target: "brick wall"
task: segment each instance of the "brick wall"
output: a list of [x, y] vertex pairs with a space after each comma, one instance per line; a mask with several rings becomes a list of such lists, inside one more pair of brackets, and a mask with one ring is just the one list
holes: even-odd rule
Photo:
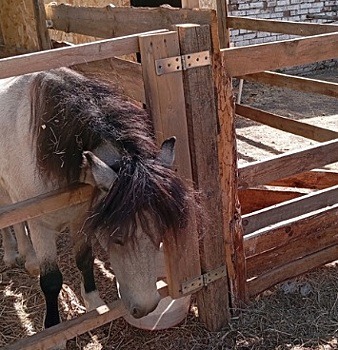
[[[338, 0], [228, 0], [229, 15], [236, 16], [240, 16], [267, 19], [272, 19], [288, 21], [299, 21], [313, 23], [328, 23], [328, 20], [308, 19], [306, 15], [321, 15], [338, 16]], [[275, 33], [255, 32], [239, 29], [231, 30], [231, 41], [233, 46], [241, 46], [265, 43], [273, 41], [290, 39], [296, 36]], [[321, 62], [311, 65], [294, 68], [295, 72], [301, 70], [305, 72], [320, 68], [337, 65], [338, 60], [332, 60]], [[337, 21], [333, 23], [338, 23]]]

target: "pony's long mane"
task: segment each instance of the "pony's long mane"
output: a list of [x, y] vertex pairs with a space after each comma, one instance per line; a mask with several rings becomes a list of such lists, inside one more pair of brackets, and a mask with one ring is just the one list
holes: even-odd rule
[[[80, 177], [83, 151], [93, 151], [104, 142], [111, 142], [121, 156], [121, 161], [117, 168], [118, 178], [105, 198], [92, 209], [91, 227], [107, 233], [116, 241], [123, 242], [126, 237], [132, 236], [138, 220], [147, 227], [150, 221], [155, 225], [156, 234], [162, 234], [168, 229], [176, 230], [185, 225], [188, 219], [189, 212], [188, 208], [193, 201], [193, 193], [177, 176], [174, 171], [166, 168], [156, 160], [158, 149], [154, 142], [150, 119], [146, 111], [128, 101], [109, 85], [99, 81], [85, 77], [71, 70], [62, 68], [40, 73], [35, 76], [31, 90], [32, 111], [31, 120], [33, 143], [36, 148], [37, 168], [43, 181], [56, 181], [62, 186], [78, 182]], [[151, 237], [157, 240], [158, 236]]]

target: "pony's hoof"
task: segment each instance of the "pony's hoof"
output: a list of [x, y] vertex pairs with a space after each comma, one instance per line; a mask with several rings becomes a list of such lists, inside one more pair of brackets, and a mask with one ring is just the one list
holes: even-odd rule
[[100, 306], [105, 305], [105, 302], [101, 299], [97, 290], [87, 293], [84, 292], [84, 289], [82, 284], [81, 287], [81, 292], [87, 312], [94, 310]]

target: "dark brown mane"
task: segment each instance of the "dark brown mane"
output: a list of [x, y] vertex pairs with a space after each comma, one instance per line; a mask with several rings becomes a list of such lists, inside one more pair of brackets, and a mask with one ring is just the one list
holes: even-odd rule
[[148, 158], [156, 155], [156, 148], [152, 139], [149, 116], [144, 110], [127, 101], [113, 88], [102, 82], [87, 78], [71, 70], [63, 68], [40, 73], [36, 76], [32, 85], [32, 123], [33, 133], [36, 137], [37, 153], [37, 165], [44, 179], [55, 180], [64, 183], [66, 178], [68, 184], [78, 181], [81, 168], [82, 152], [86, 150], [92, 151], [104, 141], [111, 141], [120, 151], [121, 155], [130, 154]]
[[155, 226], [156, 234], [161, 234], [168, 229], [176, 230], [187, 222], [190, 204], [193, 200], [192, 191], [186, 187], [173, 171], [164, 167], [155, 160], [158, 150], [153, 140], [149, 116], [144, 110], [129, 102], [120, 95], [111, 87], [101, 82], [87, 78], [68, 69], [58, 69], [37, 74], [32, 85], [31, 93], [32, 107], [32, 133], [36, 144], [37, 166], [41, 178], [45, 181], [56, 181], [62, 186], [79, 181], [83, 151], [92, 151], [105, 141], [112, 143], [119, 151], [122, 160], [118, 172], [118, 179], [106, 197], [93, 208], [91, 227], [109, 235], [117, 241], [122, 241], [133, 234], [138, 219], [145, 229], [150, 220]]

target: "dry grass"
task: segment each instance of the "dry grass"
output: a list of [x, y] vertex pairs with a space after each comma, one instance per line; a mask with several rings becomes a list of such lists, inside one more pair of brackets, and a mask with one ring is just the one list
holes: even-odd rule
[[[257, 349], [291, 349], [295, 350], [316, 349], [338, 349], [338, 332], [338, 268], [334, 264], [315, 271], [292, 282], [291, 288], [287, 285], [288, 289], [280, 285], [258, 297], [246, 308], [238, 311], [228, 326], [219, 332], [208, 332], [196, 317], [194, 304], [186, 320], [180, 325], [171, 329], [153, 332], [136, 329], [120, 319], [78, 337], [68, 342], [68, 349], [78, 349], [97, 350], [101, 349], [166, 350], [172, 349], [187, 350], [236, 349], [240, 350]], [[44, 306], [37, 279], [27, 275], [23, 269], [17, 268], [6, 270], [1, 261], [0, 290], [1, 294], [0, 301], [0, 347], [41, 330]], [[60, 300], [63, 319], [75, 317], [84, 311], [79, 290], [79, 276], [72, 257], [68, 235], [62, 234], [59, 240], [59, 250], [65, 285]], [[116, 290], [110, 274], [109, 267], [100, 263], [96, 270], [99, 290], [106, 301], [111, 301], [116, 298]], [[100, 260], [105, 261], [104, 254], [100, 252]]]

